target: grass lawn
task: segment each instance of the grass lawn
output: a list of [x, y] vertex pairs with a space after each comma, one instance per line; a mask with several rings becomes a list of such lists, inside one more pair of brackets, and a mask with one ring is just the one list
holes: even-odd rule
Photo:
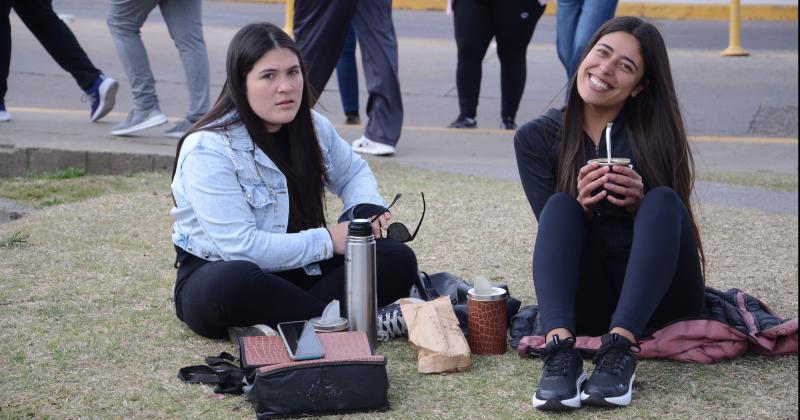
[[[43, 208], [28, 217], [0, 226], [0, 282], [0, 418], [36, 417], [253, 418], [253, 409], [243, 397], [217, 396], [208, 387], [184, 385], [176, 377], [179, 367], [202, 363], [202, 356], [237, 351], [230, 343], [198, 337], [176, 319], [170, 291], [174, 278], [168, 174], [136, 174], [116, 177], [83, 176], [67, 179], [30, 178], [0, 181], [0, 196], [13, 199], [26, 194], [26, 203]], [[372, 164], [386, 199], [401, 191], [404, 195], [393, 211], [395, 220], [415, 226], [421, 211], [420, 190], [425, 192], [428, 208], [420, 234], [413, 243], [422, 271], [450, 271], [470, 280], [479, 275], [508, 283], [512, 294], [526, 304], [535, 303], [529, 263], [537, 225], [518, 184], [400, 167], [379, 161]], [[586, 408], [568, 416], [644, 418], [796, 418], [798, 407], [798, 357], [769, 358], [751, 356], [710, 366], [646, 360], [640, 362], [632, 407], [615, 411]], [[471, 370], [454, 374], [424, 375], [416, 372], [416, 356], [405, 339], [378, 346], [378, 352], [388, 356], [391, 410], [380, 416], [403, 418], [485, 418], [562, 417], [532, 410], [530, 400], [541, 374], [542, 359], [520, 359], [511, 351], [502, 356], [474, 356]], [[737, 287], [755, 295], [784, 317], [798, 316], [798, 216], [766, 214], [757, 211], [701, 206], [699, 216], [708, 262], [708, 285], [723, 289]], [[329, 198], [329, 214], [333, 219], [339, 210], [338, 202]], [[353, 414], [356, 418], [373, 418], [376, 413]]]

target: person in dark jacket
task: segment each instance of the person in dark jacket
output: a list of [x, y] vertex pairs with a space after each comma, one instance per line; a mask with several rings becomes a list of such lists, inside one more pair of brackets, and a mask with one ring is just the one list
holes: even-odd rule
[[[572, 409], [583, 404], [625, 406], [631, 402], [638, 339], [649, 331], [677, 319], [702, 314], [704, 290], [702, 246], [690, 198], [693, 187], [694, 165], [673, 83], [666, 48], [656, 27], [637, 17], [619, 17], [604, 24], [593, 37], [570, 84], [567, 103], [563, 110], [553, 110], [519, 128], [514, 141], [519, 172], [525, 193], [539, 223], [533, 256], [534, 285], [548, 344], [539, 388], [532, 398], [534, 407], [542, 409]], [[583, 371], [581, 355], [575, 350], [574, 335], [602, 335], [602, 345], [593, 359], [595, 368], [589, 380]], [[600, 157], [629, 158], [630, 165], [604, 166], [586, 161]], [[610, 135], [610, 152], [606, 146], [605, 136]]]

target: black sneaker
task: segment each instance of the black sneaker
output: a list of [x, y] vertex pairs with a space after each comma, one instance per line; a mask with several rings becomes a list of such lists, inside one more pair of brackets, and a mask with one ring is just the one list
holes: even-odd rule
[[407, 327], [399, 304], [395, 303], [384, 307], [378, 308], [377, 315], [377, 339], [380, 341], [387, 341], [394, 338], [405, 336], [407, 333]]
[[544, 365], [538, 391], [532, 397], [533, 408], [547, 410], [569, 410], [579, 408], [581, 404], [580, 388], [587, 377], [583, 370], [583, 361], [581, 355], [575, 348], [575, 339], [571, 337], [562, 341], [556, 334], [547, 345], [545, 352]]
[[593, 360], [595, 369], [581, 394], [581, 400], [590, 405], [621, 407], [628, 406], [632, 398], [633, 383], [635, 376], [636, 356], [632, 348], [640, 349], [639, 345], [631, 342], [626, 338], [615, 333], [611, 333], [601, 337], [602, 344]]
[[345, 122], [346, 125], [360, 125], [361, 121], [358, 113], [346, 113], [346, 117]]
[[514, 120], [513, 118], [507, 117], [503, 117], [501, 121], [501, 125], [499, 126], [503, 129], [508, 130], [515, 130], [517, 129], [517, 125]]
[[469, 129], [477, 127], [477, 121], [474, 119], [476, 118], [468, 117], [460, 114], [456, 120], [449, 124], [448, 128], [460, 128]]

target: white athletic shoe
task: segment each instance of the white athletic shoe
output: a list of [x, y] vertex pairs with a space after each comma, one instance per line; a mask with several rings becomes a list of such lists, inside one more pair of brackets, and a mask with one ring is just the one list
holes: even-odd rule
[[355, 152], [369, 154], [379, 156], [387, 156], [395, 154], [395, 147], [374, 141], [371, 140], [364, 136], [363, 136], [352, 143], [352, 147]]

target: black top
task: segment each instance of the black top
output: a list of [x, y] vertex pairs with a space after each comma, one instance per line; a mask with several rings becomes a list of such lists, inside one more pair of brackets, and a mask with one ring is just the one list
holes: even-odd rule
[[[556, 192], [556, 165], [560, 142], [560, 133], [563, 123], [563, 110], [551, 108], [543, 115], [519, 128], [514, 137], [518, 168], [523, 187], [537, 220], [548, 198]], [[629, 135], [622, 113], [613, 123], [611, 134], [612, 142], [612, 158], [629, 158], [634, 169], [638, 168], [629, 144]], [[606, 199], [595, 207], [596, 214], [604, 218], [613, 217], [630, 219], [630, 215], [622, 208], [610, 204]], [[584, 137], [585, 162], [591, 159], [608, 156], [604, 139], [597, 146], [586, 133]], [[645, 192], [649, 190], [648, 183], [643, 177]]]
[[[385, 207], [372, 204], [359, 204], [348, 210], [340, 217], [339, 222], [351, 220], [358, 218], [369, 219], [376, 215], [381, 214], [388, 211]], [[271, 133], [272, 140], [275, 144], [279, 157], [287, 166], [291, 166], [290, 140], [287, 125], [283, 125], [278, 132]], [[296, 233], [303, 230], [295, 224], [291, 217], [290, 211], [287, 226], [287, 233]]]

